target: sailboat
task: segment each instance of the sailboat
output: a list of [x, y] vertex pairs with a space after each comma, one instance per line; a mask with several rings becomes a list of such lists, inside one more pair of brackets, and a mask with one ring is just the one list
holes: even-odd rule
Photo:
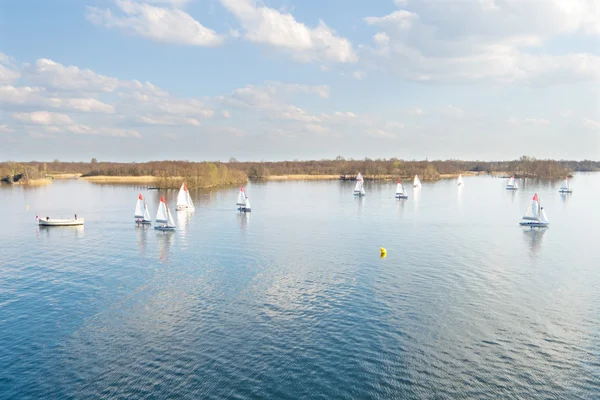
[[421, 182], [419, 178], [418, 179], [418, 175], [415, 175], [414, 181], [413, 183], [413, 187], [417, 188], [421, 187]]
[[188, 190], [184, 182], [183, 183], [178, 194], [177, 201], [177, 211], [194, 210], [195, 208], [192, 200]]
[[568, 177], [565, 177], [565, 179], [559, 191], [561, 193], [572, 193], [569, 182]]
[[512, 175], [507, 184], [506, 187], [507, 190], [518, 190], [518, 185], [514, 175]]
[[163, 231], [168, 231], [175, 230], [175, 225], [172, 218], [170, 211], [167, 205], [163, 196], [160, 201], [158, 208], [155, 222], [160, 225], [155, 225], [154, 228], [155, 229]]
[[355, 196], [365, 196], [364, 184], [364, 180], [360, 172], [359, 172], [356, 178], [356, 183], [353, 192]]
[[460, 186], [464, 184], [463, 177], [462, 179], [462, 174], [459, 174], [458, 181], [458, 185]]
[[520, 225], [524, 226], [537, 227], [545, 227], [549, 225], [549, 222], [547, 218], [543, 207], [541, 206], [537, 193], [535, 193], [530, 204], [521, 220]]
[[251, 207], [249, 199], [246, 194], [243, 187], [242, 189], [241, 187], [238, 197], [236, 205], [237, 206], [239, 211], [244, 212], [251, 212]]
[[408, 199], [408, 197], [405, 189], [403, 185], [401, 180], [399, 180], [397, 185], [395, 197], [398, 199]]
[[139, 194], [138, 199], [136, 205], [134, 216], [136, 223], [141, 224], [151, 224], [151, 218], [148, 209], [142, 196], [142, 194]]

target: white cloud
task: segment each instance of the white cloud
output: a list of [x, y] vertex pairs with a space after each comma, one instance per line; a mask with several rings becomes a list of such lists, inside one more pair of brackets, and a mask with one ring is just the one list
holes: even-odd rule
[[329, 87], [325, 86], [313, 86], [294, 84], [283, 84], [275, 82], [262, 86], [249, 85], [245, 87], [237, 89], [228, 96], [222, 96], [219, 99], [222, 104], [244, 110], [252, 110], [261, 112], [264, 116], [269, 118], [310, 122], [316, 122], [320, 120], [319, 117], [310, 114], [298, 107], [289, 103], [289, 99], [295, 94], [302, 94], [315, 95], [322, 98], [327, 98], [329, 95]]
[[582, 121], [583, 125], [588, 128], [592, 130], [600, 131], [600, 121], [593, 120], [588, 118], [584, 118]]
[[10, 133], [14, 132], [14, 129], [10, 127], [6, 124], [0, 124], [0, 133]]
[[38, 60], [32, 65], [26, 64], [22, 70], [24, 79], [34, 84], [62, 91], [86, 91], [113, 92], [122, 84], [118, 79], [105, 76], [96, 73], [88, 69], [81, 69], [75, 66], [66, 66], [48, 59], [43, 58]]
[[43, 111], [36, 111], [38, 112], [24, 113], [13, 113], [12, 115], [13, 119], [17, 120], [24, 123], [28, 123], [38, 125], [72, 125], [76, 123], [72, 120], [69, 116], [65, 114]]
[[190, 118], [173, 116], [160, 116], [156, 117], [152, 116], [144, 115], [137, 118], [138, 121], [144, 123], [151, 125], [181, 126], [201, 126], [201, 122], [194, 118]]
[[421, 116], [425, 114], [423, 110], [419, 108], [413, 108], [408, 110], [408, 113], [413, 116]]
[[366, 75], [367, 74], [363, 71], [354, 71], [352, 74], [353, 77], [358, 80], [362, 80]]
[[327, 127], [317, 124], [307, 124], [306, 127], [306, 129], [312, 132], [317, 133], [326, 133], [330, 131], [331, 130]]
[[540, 126], [549, 125], [550, 121], [546, 119], [540, 118], [522, 118], [510, 117], [508, 120], [509, 123], [513, 125], [520, 126]]
[[221, 0], [222, 4], [237, 18], [244, 30], [244, 37], [249, 41], [266, 44], [289, 51], [294, 59], [301, 62], [319, 61], [324, 62], [355, 63], [358, 59], [349, 40], [338, 36], [321, 20], [316, 28], [310, 28], [296, 20], [292, 14], [285, 13], [266, 7], [259, 7], [251, 0]]
[[171, 5], [175, 7], [182, 7], [191, 1], [192, 0], [143, 0], [143, 2], [153, 4], [166, 4]]
[[50, 108], [77, 111], [95, 113], [114, 113], [114, 107], [91, 97], [83, 98], [59, 97], [51, 93], [47, 92], [44, 88], [24, 86], [17, 87], [9, 85], [0, 86], [0, 105], [11, 105], [41, 108]]
[[[115, 0], [116, 4], [124, 15], [115, 15], [108, 9], [103, 10], [95, 7], [87, 7], [86, 19], [96, 25], [100, 25], [109, 28], [117, 28], [125, 32], [129, 32], [161, 42], [200, 46], [218, 46], [224, 42], [224, 37], [213, 30], [202, 25], [187, 13], [177, 8], [166, 8], [125, 0]], [[167, 1], [175, 6], [186, 2]]]
[[77, 123], [69, 116], [65, 114], [43, 111], [37, 111], [29, 113], [13, 113], [12, 118], [16, 121], [20, 122], [30, 129], [33, 127], [39, 127], [47, 132], [56, 133], [64, 132], [69, 133], [85, 135], [100, 135], [118, 137], [134, 137], [138, 138], [142, 136], [136, 131], [132, 129], [126, 129], [111, 127], [107, 127], [93, 128], [86, 125]]
[[458, 107], [452, 105], [448, 105], [446, 106], [441, 108], [440, 111], [441, 114], [452, 118], [459, 119], [464, 117], [466, 112], [462, 109]]
[[[364, 18], [367, 24], [376, 27], [379, 31], [373, 38], [373, 45], [364, 47], [363, 61], [372, 68], [388, 70], [411, 80], [426, 82], [457, 83], [486, 82], [498, 84], [519, 83], [533, 85], [551, 85], [581, 81], [600, 80], [600, 57], [591, 52], [546, 52], [545, 44], [552, 38], [563, 35], [600, 35], [600, 8], [594, 6], [594, 0], [546, 0], [542, 8], [537, 0], [505, 0], [501, 2], [473, 0], [456, 1], [452, 0], [414, 0], [407, 3], [414, 11], [399, 9], [385, 16], [371, 16]], [[396, 2], [399, 8], [403, 7], [406, 2]]]
[[396, 136], [392, 134], [385, 130], [378, 128], [371, 128], [364, 131], [367, 135], [379, 138], [392, 138]]
[[19, 79], [20, 75], [20, 73], [1, 64], [0, 65], [0, 84], [9, 84]]

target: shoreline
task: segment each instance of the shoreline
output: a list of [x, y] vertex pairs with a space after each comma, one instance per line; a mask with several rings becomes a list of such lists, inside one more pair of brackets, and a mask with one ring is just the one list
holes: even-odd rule
[[[81, 176], [78, 178], [92, 183], [153, 183], [165, 178], [150, 176], [113, 176], [99, 175], [97, 176]], [[178, 177], [170, 177], [169, 179], [178, 179]]]
[[[307, 174], [288, 174], [286, 175], [272, 175], [263, 177], [253, 178], [250, 180], [267, 180], [271, 181], [298, 180], [354, 180], [354, 178], [343, 179], [342, 177], [349, 176], [338, 174], [334, 175], [324, 174], [317, 174], [313, 175]], [[468, 176], [486, 175], [486, 172], [463, 171], [463, 172], [448, 174], [440, 174], [437, 180], [458, 178], [459, 175]], [[413, 176], [407, 177], [400, 177], [397, 175], [380, 175], [376, 177], [365, 175], [365, 179], [374, 181], [395, 180], [400, 179], [405, 180], [409, 180], [413, 178]], [[430, 179], [419, 178], [423, 181], [435, 181]]]

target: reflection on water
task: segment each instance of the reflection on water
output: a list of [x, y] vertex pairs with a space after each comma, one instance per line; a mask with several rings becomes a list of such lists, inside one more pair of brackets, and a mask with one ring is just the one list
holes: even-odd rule
[[523, 232], [525, 236], [526, 241], [530, 248], [530, 255], [535, 255], [541, 248], [543, 240], [543, 237], [549, 228], [536, 228], [530, 227], [528, 228], [523, 228]]
[[560, 193], [560, 196], [562, 201], [565, 207], [568, 203], [570, 198], [570, 194], [568, 193]]
[[43, 236], [48, 237], [52, 236], [57, 237], [72, 237], [79, 238], [83, 237], [85, 232], [83, 225], [73, 226], [38, 226], [38, 236]]
[[420, 187], [413, 187], [413, 201], [410, 202], [413, 203], [413, 207], [414, 211], [418, 211], [420, 202], [421, 200], [421, 194], [422, 186], [418, 186]]
[[141, 255], [145, 255], [146, 250], [148, 241], [148, 234], [149, 230], [153, 229], [151, 225], [147, 224], [140, 224], [135, 226], [138, 247]]
[[177, 211], [176, 227], [176, 231], [178, 235], [183, 241], [182, 243], [186, 243], [186, 239], [188, 235], [189, 226], [192, 220], [194, 214], [194, 210], [187, 210], [183, 211]]
[[238, 224], [241, 230], [246, 230], [250, 220], [250, 214], [252, 213], [244, 212], [238, 212], [237, 215]]
[[464, 185], [458, 185], [458, 205], [461, 206], [462, 202], [462, 193]]
[[357, 205], [357, 211], [358, 215], [361, 215], [363, 211], [364, 196], [355, 196], [355, 200]]
[[156, 235], [159, 253], [159, 259], [163, 262], [169, 261], [170, 250], [175, 236], [175, 231], [157, 231]]

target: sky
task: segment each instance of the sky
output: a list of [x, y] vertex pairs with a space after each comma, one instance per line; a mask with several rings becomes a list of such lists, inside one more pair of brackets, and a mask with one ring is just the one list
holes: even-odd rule
[[600, 160], [600, 6], [593, 0], [72, 0], [0, 1], [0, 160], [122, 161], [127, 162], [169, 159], [197, 161], [237, 159], [247, 161], [303, 160], [342, 157], [359, 159], [366, 158], [505, 160], [527, 155], [539, 158]]

